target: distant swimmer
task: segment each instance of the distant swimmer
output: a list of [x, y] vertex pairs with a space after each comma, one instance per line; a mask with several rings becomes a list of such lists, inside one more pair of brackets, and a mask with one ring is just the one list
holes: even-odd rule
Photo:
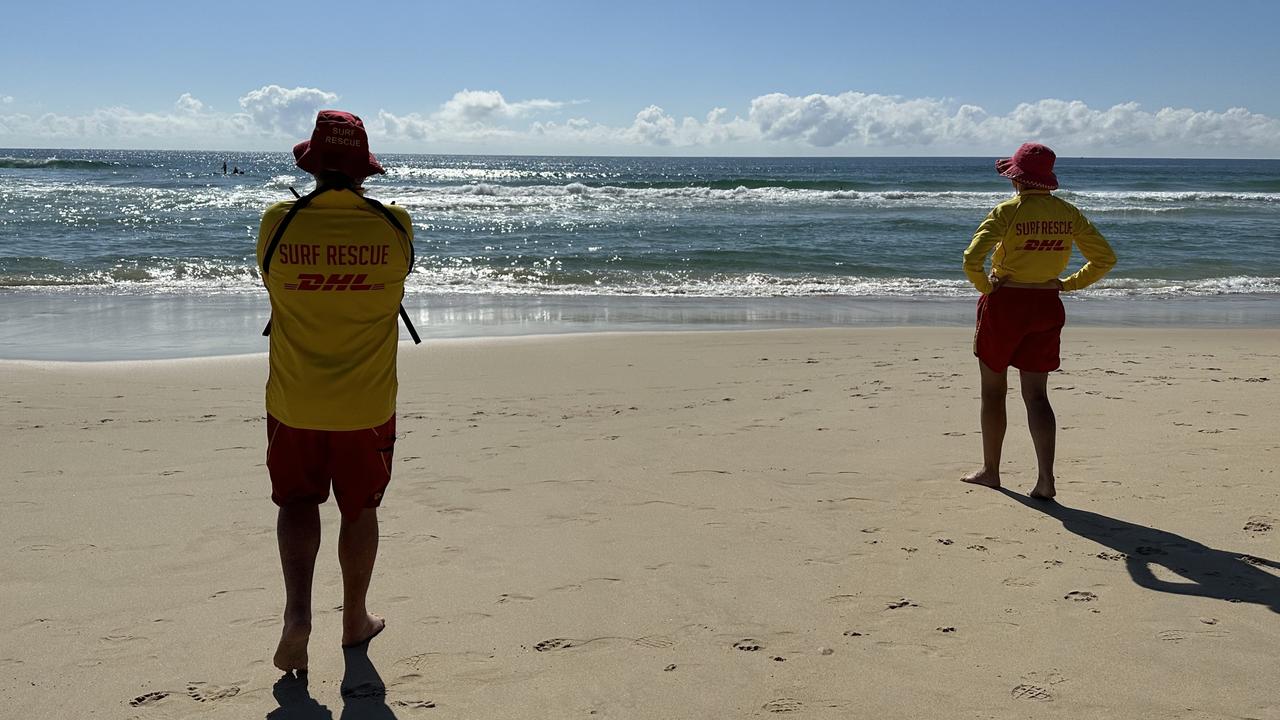
[[[964, 272], [983, 296], [978, 300], [974, 352], [980, 363], [983, 468], [962, 478], [964, 482], [995, 488], [1001, 487], [999, 469], [1006, 422], [1007, 368], [1019, 368], [1021, 389], [1037, 459], [1038, 477], [1030, 496], [1046, 500], [1055, 496], [1054, 460], [1057, 422], [1047, 394], [1047, 375], [1060, 367], [1060, 338], [1066, 315], [1059, 292], [1079, 290], [1099, 280], [1116, 264], [1116, 256], [1107, 241], [1074, 205], [1051, 194], [1059, 185], [1053, 168], [1056, 156], [1046, 145], [1025, 143], [1009, 158], [996, 161], [998, 174], [1011, 179], [1017, 195], [995, 207], [979, 227], [964, 254]], [[1058, 279], [1070, 261], [1073, 247], [1078, 247], [1087, 262], [1067, 279]], [[988, 256], [992, 257], [990, 271], [985, 270]]]
[[407, 321], [401, 302], [413, 255], [411, 218], [405, 210], [364, 197], [363, 179], [385, 171], [369, 150], [363, 121], [348, 112], [320, 111], [311, 139], [293, 147], [296, 166], [316, 177], [316, 190], [297, 199], [273, 204], [262, 216], [256, 254], [272, 308], [266, 400], [267, 465], [273, 502], [278, 506], [277, 535], [285, 588], [284, 623], [273, 664], [287, 673], [306, 671], [312, 620], [312, 583], [322, 530], [319, 507], [333, 493], [341, 516], [337, 546], [343, 586], [341, 646], [363, 645], [385, 629], [386, 620], [367, 611], [366, 598], [378, 550], [378, 509], [391, 480], [396, 434], [398, 312]]
[[223, 160], [222, 167], [222, 173], [224, 176], [228, 174], [227, 166], [227, 162]]

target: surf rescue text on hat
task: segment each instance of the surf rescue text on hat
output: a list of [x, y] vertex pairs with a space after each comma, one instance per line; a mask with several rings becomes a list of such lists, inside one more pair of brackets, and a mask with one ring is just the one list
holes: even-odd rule
[[328, 135], [324, 138], [324, 142], [327, 144], [352, 146], [358, 148], [364, 147], [363, 139], [357, 132], [355, 128], [347, 127], [332, 127]]

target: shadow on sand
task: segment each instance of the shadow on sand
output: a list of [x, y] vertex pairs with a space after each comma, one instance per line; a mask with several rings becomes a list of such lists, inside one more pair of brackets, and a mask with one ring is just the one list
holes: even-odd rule
[[[1000, 492], [1025, 506], [1057, 519], [1066, 530], [1122, 553], [1130, 576], [1137, 585], [1154, 591], [1210, 598], [1232, 602], [1247, 602], [1265, 606], [1280, 614], [1280, 579], [1262, 568], [1280, 569], [1280, 563], [1238, 552], [1230, 552], [1209, 547], [1180, 535], [1088, 511], [1067, 507], [1056, 502], [1033, 499], [1001, 488]], [[1154, 563], [1184, 578], [1188, 582], [1172, 582], [1158, 579], [1150, 569]]]
[[343, 649], [345, 669], [341, 685], [341, 693], [344, 705], [340, 720], [395, 720], [396, 716], [386, 704], [386, 685], [367, 655], [368, 647], [367, 643]]
[[[340, 720], [396, 720], [396, 716], [386, 704], [386, 686], [367, 654], [368, 644], [344, 649], [344, 673], [341, 685], [343, 707]], [[273, 693], [280, 707], [267, 714], [267, 720], [333, 720], [332, 712], [309, 694], [307, 673], [286, 673], [273, 685]]]
[[321, 704], [310, 695], [308, 684], [308, 675], [304, 670], [297, 673], [286, 673], [274, 684], [272, 690], [279, 707], [266, 715], [267, 720], [332, 720], [332, 714], [328, 707]]

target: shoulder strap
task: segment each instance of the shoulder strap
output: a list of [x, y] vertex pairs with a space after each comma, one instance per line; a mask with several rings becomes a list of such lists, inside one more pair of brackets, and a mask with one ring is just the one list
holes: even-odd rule
[[[307, 206], [315, 196], [331, 188], [327, 187], [319, 187], [298, 199], [278, 225], [264, 255], [262, 266], [262, 272], [264, 276], [268, 274], [271, 260], [288, 226], [298, 211]], [[377, 200], [361, 196], [367, 204], [374, 208], [400, 233], [406, 237], [410, 252], [408, 267], [411, 273], [416, 256], [411, 237], [395, 215]], [[399, 308], [399, 314], [415, 344], [421, 344], [421, 339], [402, 304]], [[262, 336], [270, 336], [272, 322], [270, 318], [262, 332]]]
[[[315, 196], [323, 192], [326, 188], [317, 187], [316, 189], [304, 196], [298, 197], [294, 204], [277, 226], [272, 238], [264, 254], [262, 265], [262, 274], [264, 278], [268, 274], [271, 261], [285, 231], [298, 211], [307, 206]], [[272, 321], [270, 317], [262, 332], [263, 337], [270, 336]], [[297, 197], [297, 191], [290, 187], [291, 192]]]
[[[377, 200], [362, 196], [366, 203], [381, 213], [384, 218], [400, 233], [405, 236], [409, 247], [408, 269], [406, 275], [412, 272], [413, 267], [416, 257], [416, 252], [408, 232], [391, 211]], [[402, 303], [399, 309], [399, 315], [415, 344], [421, 344], [421, 340]]]
[[312, 199], [328, 188], [317, 188], [310, 193], [297, 199], [286, 215], [277, 226], [272, 238], [264, 254], [262, 266], [262, 272], [265, 277], [269, 272], [269, 267], [273, 256], [288, 226], [296, 214], [310, 203]]

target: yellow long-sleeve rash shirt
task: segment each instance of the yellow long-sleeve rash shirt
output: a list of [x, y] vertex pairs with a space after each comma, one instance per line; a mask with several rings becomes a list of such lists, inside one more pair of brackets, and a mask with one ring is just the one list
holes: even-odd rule
[[[398, 310], [413, 253], [411, 218], [400, 206], [386, 205], [408, 234], [403, 236], [378, 212], [350, 190], [334, 190], [317, 195], [306, 208], [295, 215], [274, 254], [268, 273], [263, 273], [272, 308], [266, 411], [286, 425], [297, 428], [342, 431], [378, 427], [395, 413], [397, 389]], [[257, 250], [260, 269], [275, 231], [294, 203], [282, 201], [267, 209], [261, 222]]]
[[1087, 263], [1062, 281], [1065, 292], [1082, 289], [1102, 278], [1116, 263], [1115, 253], [1107, 241], [1074, 205], [1045, 191], [1024, 191], [995, 207], [980, 225], [964, 254], [964, 271], [975, 287], [985, 295], [993, 290], [985, 265], [987, 256], [991, 255], [991, 273], [1014, 282], [1035, 284], [1057, 279], [1069, 263], [1073, 245], [1078, 246]]

